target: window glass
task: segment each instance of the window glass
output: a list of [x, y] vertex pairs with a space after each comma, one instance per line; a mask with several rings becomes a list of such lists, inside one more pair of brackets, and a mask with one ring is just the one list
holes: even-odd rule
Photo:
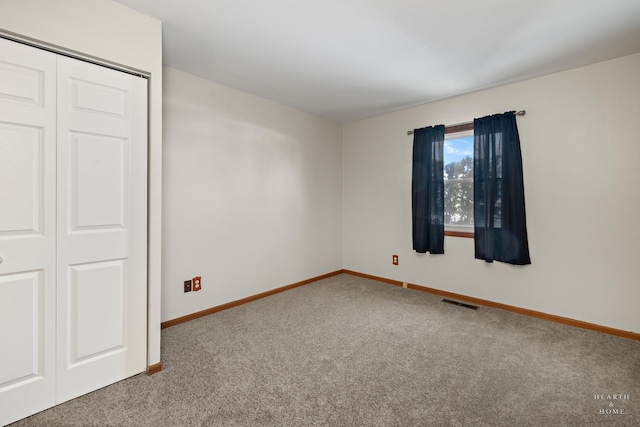
[[459, 229], [473, 231], [473, 152], [474, 139], [473, 131], [447, 134], [444, 143], [444, 180], [445, 200], [444, 205], [446, 229]]

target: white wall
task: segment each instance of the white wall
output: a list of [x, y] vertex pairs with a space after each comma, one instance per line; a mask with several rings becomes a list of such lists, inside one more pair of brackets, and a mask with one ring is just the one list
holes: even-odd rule
[[[342, 265], [342, 167], [341, 126], [327, 120], [169, 68], [164, 68], [164, 144], [162, 321], [168, 320], [340, 269]], [[183, 281], [198, 275], [202, 277], [202, 291], [183, 293]]]
[[150, 73], [149, 90], [150, 103], [149, 132], [149, 264], [148, 270], [149, 298], [148, 363], [153, 364], [160, 362], [160, 315], [161, 207], [162, 155], [162, 54], [160, 22], [109, 0], [0, 0], [0, 31], [7, 32], [113, 63]]
[[[640, 209], [640, 142], [640, 54], [438, 102], [344, 125], [343, 190], [344, 268], [634, 332], [640, 332], [640, 269], [638, 213]], [[498, 263], [490, 264], [474, 259], [473, 239], [445, 237], [445, 255], [420, 255], [412, 251], [411, 230], [411, 157], [412, 137], [406, 135], [407, 130], [430, 125], [459, 123], [490, 114], [526, 108], [526, 116], [518, 118], [522, 147], [527, 215], [532, 266], [518, 267]], [[395, 253], [400, 255], [400, 266], [392, 266], [391, 257]]]

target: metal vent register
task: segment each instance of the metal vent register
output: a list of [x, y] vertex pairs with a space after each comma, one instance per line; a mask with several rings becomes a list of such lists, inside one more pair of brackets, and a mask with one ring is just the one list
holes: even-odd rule
[[467, 308], [474, 310], [478, 310], [478, 306], [473, 305], [460, 302], [452, 300], [446, 299], [442, 299], [442, 302]]

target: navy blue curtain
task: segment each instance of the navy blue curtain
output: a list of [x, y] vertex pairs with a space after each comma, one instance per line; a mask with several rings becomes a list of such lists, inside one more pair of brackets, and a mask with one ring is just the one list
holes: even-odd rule
[[531, 264], [528, 245], [521, 152], [519, 136], [514, 112], [508, 112], [474, 120], [474, 224], [475, 258], [489, 262], [498, 261], [518, 265]]
[[413, 154], [412, 189], [412, 203], [413, 249], [419, 253], [444, 254], [444, 182], [443, 167], [444, 125], [438, 125], [414, 130]]

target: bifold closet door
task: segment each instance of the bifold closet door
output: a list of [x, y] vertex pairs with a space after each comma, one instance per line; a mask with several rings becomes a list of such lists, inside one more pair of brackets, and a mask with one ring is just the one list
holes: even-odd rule
[[144, 371], [146, 367], [147, 283], [146, 274], [147, 162], [147, 83], [145, 79], [66, 57], [59, 57], [57, 71], [57, 225], [57, 373], [56, 402], [59, 403]]
[[142, 78], [6, 40], [0, 40], [0, 426], [146, 370], [147, 280], [147, 81]]
[[53, 405], [55, 401], [55, 379], [56, 269], [55, 261], [56, 239], [56, 55], [5, 40], [0, 38], [0, 256], [3, 260], [0, 264], [0, 426]]

